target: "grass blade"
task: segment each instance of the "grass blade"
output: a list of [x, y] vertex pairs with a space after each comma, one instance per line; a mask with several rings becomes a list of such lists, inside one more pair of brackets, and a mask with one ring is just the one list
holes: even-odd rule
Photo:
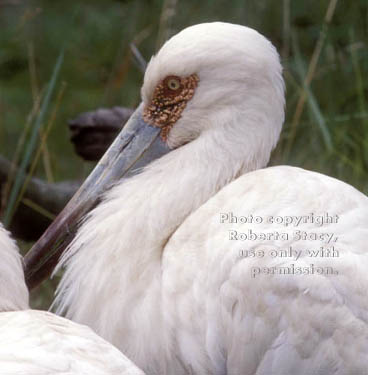
[[63, 48], [57, 60], [49, 83], [45, 95], [41, 108], [34, 125], [32, 131], [29, 142], [27, 143], [25, 153], [23, 157], [10, 195], [8, 204], [6, 208], [4, 219], [4, 225], [8, 228], [14, 213], [18, 195], [22, 186], [22, 182], [25, 176], [27, 166], [28, 166], [33, 153], [36, 147], [39, 132], [44, 122], [44, 119], [49, 106], [50, 102], [61, 67], [64, 57], [64, 48]]
[[333, 149], [332, 140], [329, 129], [327, 125], [324, 117], [320, 109], [317, 101], [309, 85], [306, 84], [304, 78], [306, 75], [306, 69], [304, 65], [297, 40], [296, 34], [294, 32], [292, 40], [293, 51], [295, 58], [296, 67], [301, 81], [303, 84], [303, 88], [306, 94], [306, 101], [309, 108], [314, 119], [319, 127], [326, 147], [328, 152], [331, 152]]

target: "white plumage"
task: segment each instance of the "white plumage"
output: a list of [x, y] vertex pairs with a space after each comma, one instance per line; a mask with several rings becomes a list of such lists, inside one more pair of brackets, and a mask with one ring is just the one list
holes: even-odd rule
[[7, 311], [23, 310], [28, 308], [28, 300], [29, 294], [24, 279], [21, 257], [15, 242], [10, 236], [9, 232], [5, 230], [0, 222], [0, 254], [1, 258], [0, 267], [0, 312]]
[[[199, 78], [199, 84], [193, 97], [170, 132], [167, 142], [174, 150], [152, 163], [139, 174], [115, 186], [106, 194], [102, 203], [89, 214], [62, 260], [66, 270], [58, 290], [57, 303], [59, 312], [76, 321], [86, 324], [115, 345], [149, 374], [209, 374], [256, 375], [364, 374], [368, 366], [368, 288], [366, 240], [368, 236], [368, 199], [352, 187], [338, 180], [316, 173], [290, 167], [264, 168], [278, 139], [284, 117], [284, 88], [277, 51], [263, 36], [246, 27], [221, 23], [191, 26], [168, 41], [148, 65], [142, 90], [143, 104], [149, 105], [156, 85], [168, 75], [185, 76], [196, 74]], [[296, 227], [269, 222], [269, 217], [301, 216], [310, 217], [314, 215], [338, 215], [337, 222], [322, 226], [307, 220]], [[261, 224], [219, 222], [228, 212], [236, 216], [258, 215], [264, 219]], [[238, 233], [286, 233], [282, 239], [270, 235], [267, 239], [229, 239], [234, 230]], [[308, 250], [330, 248], [333, 244], [338, 251], [339, 257], [311, 256]], [[289, 247], [300, 252], [297, 259], [271, 255]], [[315, 233], [315, 237], [299, 241], [295, 230]], [[284, 267], [305, 267], [310, 274], [287, 272]], [[264, 251], [262, 257], [245, 257], [244, 250]], [[339, 274], [320, 274], [320, 270], [331, 269]], [[337, 237], [336, 242], [328, 242], [327, 232]]]
[[14, 241], [10, 238], [8, 232], [0, 225], [0, 254], [1, 258], [0, 267], [0, 375], [52, 375], [56, 374], [71, 375], [144, 375], [139, 369], [113, 346], [98, 336], [88, 327], [77, 324], [48, 312], [28, 310], [28, 291], [25, 284], [20, 256]]

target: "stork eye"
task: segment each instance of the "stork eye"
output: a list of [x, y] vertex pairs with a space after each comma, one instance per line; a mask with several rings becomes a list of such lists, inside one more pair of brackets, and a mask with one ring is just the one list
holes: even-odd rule
[[192, 98], [199, 81], [199, 77], [195, 73], [186, 77], [168, 76], [158, 83], [152, 95], [151, 101], [146, 106], [144, 109], [143, 117], [146, 122], [154, 126], [162, 128], [161, 137], [165, 142], [171, 129], [180, 117], [187, 104]]
[[179, 79], [177, 78], [169, 78], [167, 81], [167, 88], [171, 90], [175, 91], [181, 88], [181, 83]]

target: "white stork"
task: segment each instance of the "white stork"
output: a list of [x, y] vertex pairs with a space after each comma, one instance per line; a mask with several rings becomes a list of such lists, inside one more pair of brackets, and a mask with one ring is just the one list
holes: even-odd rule
[[[264, 169], [278, 140], [284, 118], [284, 84], [278, 54], [270, 42], [256, 31], [246, 27], [223, 23], [209, 23], [189, 27], [170, 39], [149, 63], [142, 88], [142, 104], [81, 191], [58, 220], [60, 230], [66, 222], [64, 218], [75, 219], [77, 207], [91, 206], [101, 191], [118, 175], [126, 173], [150, 144], [161, 143], [168, 151], [130, 179], [119, 182], [104, 194], [102, 201], [85, 219], [59, 265], [66, 268], [57, 292], [57, 311], [75, 321], [88, 325], [117, 347], [150, 374], [312, 375], [341, 375], [366, 373], [368, 366], [368, 262], [366, 241], [368, 237], [368, 198], [349, 185], [324, 175], [297, 168], [283, 166]], [[52, 236], [50, 231], [40, 242], [42, 248]]]
[[48, 312], [42, 311], [29, 310], [28, 303], [28, 290], [25, 283], [21, 259], [16, 245], [7, 232], [0, 223], [0, 369], [0, 375], [55, 375], [59, 374], [68, 375], [143, 375], [144, 373], [140, 370], [120, 352], [110, 344], [95, 334], [90, 328], [75, 323]]

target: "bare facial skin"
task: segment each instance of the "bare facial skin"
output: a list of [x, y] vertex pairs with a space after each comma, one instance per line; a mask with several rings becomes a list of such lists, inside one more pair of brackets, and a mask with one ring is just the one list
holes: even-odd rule
[[144, 110], [143, 115], [144, 120], [151, 125], [162, 129], [161, 134], [161, 138], [166, 141], [169, 133], [173, 126], [180, 117], [189, 100], [191, 100], [194, 94], [200, 78], [195, 74], [193, 74], [187, 77], [168, 76], [160, 82], [155, 88], [151, 102]]

